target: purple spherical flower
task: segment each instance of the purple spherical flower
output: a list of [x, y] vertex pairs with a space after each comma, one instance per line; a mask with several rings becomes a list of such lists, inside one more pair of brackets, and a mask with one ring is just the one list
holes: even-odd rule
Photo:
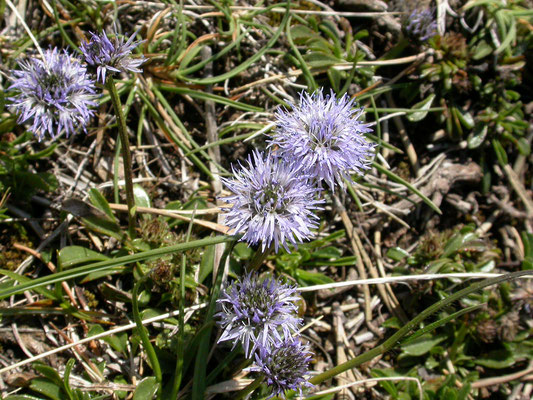
[[255, 365], [246, 370], [264, 373], [266, 383], [272, 388], [272, 393], [270, 397], [277, 396], [285, 397], [285, 392], [289, 390], [297, 390], [302, 397], [302, 386], [312, 387], [313, 386], [305, 377], [308, 373], [308, 365], [312, 358], [308, 345], [302, 345], [299, 339], [288, 337], [281, 342], [277, 343], [271, 348], [260, 347], [258, 352], [255, 355]]
[[119, 36], [115, 30], [113, 40], [109, 39], [105, 31], [100, 34], [90, 32], [91, 38], [89, 42], [82, 43], [80, 47], [87, 63], [97, 67], [97, 78], [99, 82], [105, 83], [106, 75], [107, 71], [116, 72], [143, 72], [138, 67], [145, 62], [145, 58], [131, 58], [132, 50], [136, 48], [142, 41], [134, 41], [135, 33], [125, 42], [123, 37]]
[[410, 15], [407, 20], [405, 24], [405, 31], [408, 36], [413, 39], [423, 42], [436, 35], [437, 31], [437, 23], [430, 8], [423, 10], [414, 10]]
[[333, 92], [325, 97], [321, 90], [311, 94], [304, 92], [300, 93], [300, 100], [298, 105], [292, 105], [292, 112], [279, 108], [276, 114], [278, 127], [270, 141], [270, 146], [278, 146], [277, 154], [285, 159], [297, 161], [302, 165], [304, 173], [308, 173], [318, 181], [324, 181], [333, 189], [336, 183], [344, 187], [343, 178], [352, 181], [349, 174], [353, 172], [361, 174], [363, 170], [369, 168], [370, 158], [373, 153], [374, 145], [368, 142], [362, 134], [371, 131], [369, 125], [358, 120], [362, 113], [363, 109], [353, 109], [354, 101], [345, 95], [338, 99]]
[[240, 282], [236, 282], [222, 291], [221, 296], [217, 301], [222, 310], [215, 315], [220, 319], [218, 323], [224, 331], [218, 342], [232, 340], [235, 346], [238, 341], [242, 343], [246, 357], [250, 357], [257, 347], [268, 348], [297, 332], [302, 320], [296, 316], [298, 308], [296, 302], [300, 299], [297, 295], [295, 287], [282, 283], [274, 278], [266, 278], [262, 279], [255, 274], [251, 273], [246, 275]]
[[274, 156], [269, 151], [264, 157], [262, 152], [254, 151], [252, 157], [248, 157], [247, 166], [241, 166], [240, 170], [233, 170], [235, 177], [231, 180], [222, 178], [222, 181], [233, 194], [221, 200], [232, 204], [231, 209], [225, 209], [225, 221], [228, 226], [234, 229], [236, 234], [243, 233], [242, 240], [254, 245], [261, 242], [263, 251], [273, 244], [277, 253], [280, 245], [288, 250], [287, 241], [295, 245], [313, 236], [311, 229], [318, 227], [318, 217], [313, 213], [323, 201], [318, 198], [319, 191], [306, 176], [301, 173], [299, 165], [295, 162], [289, 162]]
[[47, 133], [54, 139], [64, 128], [67, 136], [76, 132], [78, 126], [84, 130], [94, 112], [91, 108], [96, 105], [94, 101], [94, 83], [89, 77], [85, 68], [78, 59], [72, 57], [67, 51], [61, 52], [56, 48], [45, 50], [43, 60], [32, 58], [19, 62], [20, 70], [10, 71], [14, 77], [13, 83], [9, 88], [19, 92], [9, 99], [12, 103], [8, 106], [19, 115], [18, 122], [22, 123], [32, 121], [30, 129], [40, 142]]

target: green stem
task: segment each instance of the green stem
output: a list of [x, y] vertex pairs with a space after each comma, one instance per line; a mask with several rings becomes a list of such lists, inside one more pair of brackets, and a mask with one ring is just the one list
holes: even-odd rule
[[244, 398], [258, 388], [262, 383], [264, 379], [264, 375], [257, 378], [251, 383], [235, 395], [234, 400], [239, 400]]
[[128, 137], [125, 117], [122, 108], [121, 102], [112, 76], [109, 74], [106, 81], [106, 86], [109, 92], [116, 115], [118, 124], [118, 128], [122, 146], [121, 145], [124, 168], [124, 173], [126, 192], [126, 197], [128, 209], [128, 232], [131, 240], [135, 238], [135, 201], [133, 191], [133, 176], [131, 158], [129, 139]]
[[185, 289], [185, 257], [183, 259], [180, 270], [180, 287], [179, 306], [180, 312], [178, 318], [178, 346], [176, 363], [170, 399], [177, 399], [180, 385], [181, 385], [182, 377], [184, 354], [184, 334], [185, 336], [184, 327], [185, 327], [184, 320], [184, 311]]
[[208, 359], [208, 355], [210, 344], [211, 331], [213, 326], [213, 318], [223, 281], [224, 271], [224, 266], [236, 243], [236, 239], [228, 244], [220, 260], [215, 281], [212, 288], [210, 302], [206, 313], [204, 325], [209, 327], [204, 332], [198, 347], [194, 369], [194, 375], [192, 389], [192, 400], [200, 400], [205, 398], [206, 376], [206, 371]]
[[263, 250], [260, 248], [256, 251], [248, 266], [247, 267], [247, 272], [252, 272], [257, 271], [268, 256], [270, 253], [272, 248], [271, 246]]
[[465, 296], [469, 294], [489, 286], [518, 278], [525, 275], [533, 275], [533, 271], [520, 271], [511, 273], [498, 277], [484, 280], [473, 284], [468, 287], [457, 292], [429, 307], [401, 328], [388, 339], [378, 346], [367, 352], [316, 376], [309, 381], [316, 385], [335, 376], [371, 360], [377, 356], [388, 351], [397, 345], [401, 338], [417, 327], [426, 318]]
[[[149, 359], [154, 373], [159, 386], [158, 392], [161, 393], [162, 375], [161, 368], [157, 356], [153, 347], [149, 339], [146, 329], [142, 323], [142, 319], [139, 312], [138, 301], [138, 291], [141, 283], [144, 281], [145, 277], [142, 277], [134, 286], [132, 293], [132, 301], [133, 317], [139, 332], [140, 337]], [[160, 396], [158, 394], [158, 399]]]
[[[172, 382], [170, 399], [177, 399], [180, 385], [181, 386], [184, 358], [184, 348], [185, 326], [184, 319], [185, 297], [186, 258], [185, 254], [183, 254], [180, 269], [180, 280], [179, 303], [178, 329], [179, 328], [178, 334], [177, 355], [173, 381]], [[188, 230], [186, 238], [187, 243], [190, 239], [193, 225], [194, 213], [189, 224]]]

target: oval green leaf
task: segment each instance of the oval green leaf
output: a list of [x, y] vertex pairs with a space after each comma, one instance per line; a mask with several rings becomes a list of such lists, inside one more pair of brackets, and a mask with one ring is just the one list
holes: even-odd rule
[[421, 120], [425, 118], [428, 113], [427, 109], [431, 108], [432, 103], [435, 97], [435, 94], [431, 94], [430, 96], [418, 103], [413, 106], [412, 109], [417, 110], [421, 110], [407, 115], [407, 119], [412, 122], [416, 122]]
[[133, 396], [133, 400], [149, 400], [153, 398], [158, 389], [158, 385], [155, 377], [148, 377], [140, 381], [135, 391]]

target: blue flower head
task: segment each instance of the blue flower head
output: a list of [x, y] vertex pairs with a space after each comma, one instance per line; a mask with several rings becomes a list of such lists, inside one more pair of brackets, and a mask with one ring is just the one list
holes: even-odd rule
[[279, 396], [283, 398], [286, 391], [291, 390], [297, 390], [302, 397], [302, 387], [306, 386], [310, 387], [314, 386], [304, 377], [308, 374], [308, 366], [312, 358], [308, 346], [304, 345], [296, 338], [289, 337], [277, 343], [271, 348], [260, 347], [258, 352], [255, 355], [255, 365], [246, 370], [264, 373], [266, 383], [272, 388], [272, 393], [270, 397]]
[[94, 112], [91, 108], [95, 106], [94, 97], [94, 83], [89, 77], [85, 68], [78, 59], [72, 57], [67, 51], [61, 52], [56, 48], [43, 51], [44, 59], [31, 58], [19, 62], [20, 70], [10, 71], [14, 78], [13, 82], [9, 89], [18, 92], [8, 99], [12, 102], [9, 106], [18, 116], [18, 123], [32, 122], [30, 129], [40, 142], [48, 134], [53, 139], [64, 129], [67, 136], [75, 133], [79, 126], [84, 130]]
[[429, 9], [422, 10], [414, 10], [410, 15], [407, 20], [405, 24], [405, 31], [407, 36], [420, 42], [425, 42], [430, 38], [436, 35], [437, 31], [437, 22], [433, 16], [433, 12]]
[[234, 283], [222, 291], [221, 296], [217, 301], [221, 311], [214, 316], [219, 318], [218, 324], [224, 330], [218, 342], [231, 340], [235, 346], [238, 342], [242, 343], [246, 357], [250, 357], [257, 348], [269, 349], [275, 344], [282, 341], [298, 331], [301, 319], [297, 317], [297, 307], [296, 302], [300, 299], [297, 295], [295, 287], [282, 283], [274, 278], [261, 278], [252, 273], [247, 275], [240, 281]]
[[233, 194], [220, 200], [233, 204], [230, 208], [225, 209], [225, 223], [237, 233], [243, 233], [242, 239], [252, 245], [262, 243], [262, 251], [274, 244], [276, 253], [280, 245], [288, 249], [287, 243], [298, 244], [314, 235], [311, 229], [318, 227], [318, 217], [314, 214], [314, 210], [319, 209], [319, 205], [323, 200], [318, 199], [318, 190], [306, 176], [301, 173], [299, 164], [293, 161], [287, 161], [275, 156], [269, 152], [265, 155], [258, 151], [254, 151], [252, 157], [248, 157], [246, 166], [241, 165], [239, 170], [234, 170], [234, 179], [228, 179], [222, 178], [222, 182]]
[[276, 114], [278, 126], [270, 141], [270, 147], [278, 146], [276, 153], [285, 159], [300, 163], [304, 172], [310, 175], [318, 182], [324, 181], [332, 190], [337, 182], [343, 188], [343, 178], [351, 182], [350, 174], [354, 172], [362, 175], [362, 170], [368, 169], [370, 161], [374, 148], [374, 144], [368, 142], [362, 133], [371, 132], [369, 125], [358, 120], [364, 110], [353, 108], [354, 102], [346, 94], [337, 99], [334, 93], [325, 96], [321, 90], [310, 94], [303, 91], [300, 95], [299, 104], [292, 105], [292, 112], [279, 108]]
[[132, 50], [136, 48], [142, 41], [134, 41], [135, 33], [125, 42], [123, 37], [118, 35], [115, 29], [113, 40], [109, 39], [105, 31], [98, 35], [94, 33], [90, 32], [91, 38], [89, 42], [85, 42], [80, 45], [80, 49], [84, 56], [87, 63], [93, 66], [97, 67], [97, 80], [103, 84], [105, 83], [107, 73], [112, 72], [142, 72], [139, 66], [145, 62], [145, 58], [131, 58]]

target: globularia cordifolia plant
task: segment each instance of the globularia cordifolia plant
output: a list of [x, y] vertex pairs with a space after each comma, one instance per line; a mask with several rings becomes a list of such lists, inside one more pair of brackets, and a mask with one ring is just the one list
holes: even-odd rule
[[[246, 165], [234, 170], [234, 179], [221, 179], [233, 194], [221, 200], [233, 205], [225, 210], [226, 224], [251, 245], [262, 243], [261, 253], [273, 246], [277, 252], [281, 244], [287, 251], [289, 242], [295, 245], [312, 236], [312, 229], [318, 227], [318, 218], [314, 213], [324, 201], [320, 197], [323, 181], [332, 189], [337, 185], [344, 188], [344, 179], [351, 181], [350, 173], [359, 173], [368, 168], [375, 145], [367, 141], [363, 134], [370, 131], [369, 125], [358, 120], [364, 110], [354, 108], [354, 102], [345, 95], [337, 99], [334, 93], [324, 97], [322, 90], [311, 94], [301, 92], [299, 103], [290, 111], [279, 109], [276, 115], [278, 125], [269, 145], [276, 149], [265, 154], [258, 151], [249, 156]], [[221, 310], [216, 314], [223, 332], [218, 342], [233, 340], [234, 347], [240, 341], [248, 358], [254, 356], [255, 365], [247, 370], [261, 373], [266, 382], [272, 389], [272, 395], [282, 396], [289, 390], [302, 391], [303, 386], [312, 386], [306, 379], [311, 354], [307, 346], [302, 345], [297, 331], [302, 320], [297, 316], [296, 289], [282, 284], [273, 278], [261, 280], [255, 273], [249, 273], [244, 278], [225, 289], [217, 301]], [[259, 266], [251, 262], [251, 270]]]
[[233, 169], [235, 179], [220, 179], [233, 194], [220, 200], [232, 204], [231, 208], [225, 208], [225, 224], [234, 229], [236, 234], [243, 233], [242, 239], [251, 245], [262, 243], [262, 250], [269, 249], [272, 244], [277, 252], [280, 245], [288, 250], [288, 242], [296, 245], [313, 236], [311, 229], [318, 227], [318, 218], [314, 213], [323, 201], [318, 198], [319, 190], [301, 171], [301, 165], [296, 161], [274, 156], [270, 151], [265, 154], [254, 150], [252, 157], [249, 156], [246, 165], [240, 165], [240, 169]]
[[237, 281], [222, 291], [221, 295], [217, 302], [222, 310], [215, 315], [220, 319], [218, 323], [223, 332], [218, 342], [232, 340], [235, 345], [240, 342], [245, 352], [246, 357], [250, 357], [257, 348], [267, 349], [296, 333], [302, 321], [297, 315], [298, 308], [296, 303], [299, 299], [295, 287], [282, 283], [273, 277], [261, 279], [257, 274], [251, 273], [244, 276], [241, 281]]
[[32, 122], [30, 129], [40, 142], [47, 134], [54, 140], [64, 128], [67, 137], [75, 133], [80, 128], [84, 130], [94, 112], [91, 108], [96, 105], [95, 100], [94, 81], [90, 79], [85, 66], [67, 52], [53, 48], [43, 52], [44, 59], [32, 58], [19, 62], [20, 70], [10, 71], [14, 79], [8, 90], [14, 89], [17, 93], [9, 98], [11, 110], [18, 114], [18, 123]]
[[91, 38], [89, 42], [82, 43], [80, 47], [87, 63], [97, 68], [97, 79], [100, 83], [105, 84], [109, 92], [118, 123], [118, 130], [122, 144], [121, 148], [124, 165], [124, 169], [126, 186], [126, 196], [128, 208], [128, 230], [130, 238], [135, 238], [135, 203], [133, 189], [133, 176], [129, 146], [129, 138], [126, 126], [126, 122], [119, 95], [111, 74], [118, 72], [143, 72], [139, 67], [145, 61], [144, 57], [138, 58], [132, 58], [132, 50], [139, 45], [143, 41], [134, 41], [135, 33], [125, 42], [123, 37], [118, 35], [115, 28], [115, 36], [111, 40], [104, 31], [100, 34], [91, 33]]
[[363, 170], [368, 169], [375, 145], [367, 141], [363, 134], [371, 131], [368, 124], [363, 123], [359, 119], [364, 109], [354, 109], [354, 100], [345, 95], [338, 99], [332, 91], [329, 95], [324, 95], [322, 89], [311, 94], [303, 91], [300, 95], [299, 103], [295, 105], [291, 104], [292, 111], [281, 108], [276, 113], [277, 127], [270, 140], [270, 147], [278, 146], [276, 153], [287, 162], [291, 161], [301, 165], [303, 173], [310, 175], [318, 182], [325, 182], [332, 190], [337, 183], [343, 188], [345, 179], [351, 182], [350, 173], [362, 174]]
[[88, 64], [97, 67], [97, 80], [103, 84], [105, 83], [106, 75], [110, 72], [143, 72], [139, 68], [145, 61], [144, 57], [136, 58], [131, 57], [132, 51], [143, 41], [134, 41], [135, 33], [126, 41], [115, 32], [113, 39], [109, 38], [104, 30], [101, 34], [97, 34], [90, 32], [91, 38], [89, 42], [85, 42], [81, 44], [80, 48]]
[[298, 338], [293, 338], [289, 337], [277, 343], [271, 348], [260, 347], [255, 354], [255, 365], [247, 369], [264, 374], [266, 383], [272, 388], [272, 393], [270, 397], [277, 396], [285, 397], [285, 392], [291, 390], [298, 391], [301, 397], [303, 386], [310, 387], [314, 386], [307, 379], [309, 364], [312, 358], [308, 346], [302, 344]]

